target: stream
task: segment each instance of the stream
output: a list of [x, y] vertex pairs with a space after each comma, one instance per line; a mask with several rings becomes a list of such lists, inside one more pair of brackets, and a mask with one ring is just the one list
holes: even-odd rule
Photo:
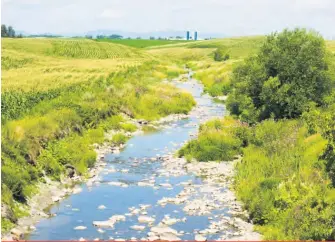
[[[185, 202], [180, 204], [168, 203], [160, 203], [161, 199], [177, 196], [186, 188], [194, 192], [186, 200], [202, 198], [211, 199], [205, 189], [201, 189], [207, 184], [202, 178], [184, 170], [182, 172], [170, 171], [162, 164], [162, 157], [171, 157], [186, 142], [196, 136], [199, 125], [209, 119], [216, 117], [222, 117], [225, 113], [225, 108], [223, 104], [217, 103], [207, 95], [203, 95], [203, 86], [194, 79], [190, 78], [185, 82], [174, 82], [176, 86], [191, 93], [195, 98], [197, 105], [188, 118], [169, 121], [161, 123], [156, 130], [133, 136], [119, 154], [109, 153], [104, 158], [106, 165], [99, 175], [99, 181], [89, 186], [85, 183], [81, 185], [82, 192], [72, 195], [52, 206], [50, 212], [56, 216], [40, 220], [36, 225], [36, 230], [29, 235], [28, 240], [105, 240], [112, 239], [121, 241], [125, 239], [140, 240], [155, 239], [157, 234], [153, 227], [164, 224], [172, 231], [164, 231], [168, 234], [172, 235], [171, 239], [194, 240], [196, 233], [209, 227], [214, 220], [222, 217], [228, 220], [232, 215], [228, 213], [229, 207], [223, 204], [212, 209], [210, 214], [191, 214], [185, 211]], [[221, 240], [223, 235], [234, 235], [234, 227], [227, 227], [226, 231], [217, 231], [205, 234], [208, 240]], [[107, 221], [113, 216], [115, 222], [113, 226], [94, 226], [92, 221]], [[216, 186], [217, 191], [224, 192], [228, 188]], [[187, 184], [192, 184], [193, 188], [187, 188]], [[165, 158], [165, 163], [169, 162]], [[167, 237], [159, 237], [163, 239]]]

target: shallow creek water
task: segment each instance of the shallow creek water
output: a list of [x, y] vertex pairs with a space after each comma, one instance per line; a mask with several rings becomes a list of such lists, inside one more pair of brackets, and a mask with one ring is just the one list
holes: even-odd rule
[[[36, 226], [36, 230], [30, 234], [29, 240], [77, 240], [82, 237], [87, 240], [100, 239], [137, 239], [146, 238], [150, 228], [160, 223], [167, 214], [171, 218], [181, 219], [170, 227], [181, 232], [179, 238], [183, 240], [194, 240], [194, 234], [198, 231], [207, 228], [209, 224], [209, 217], [218, 214], [230, 217], [225, 206], [213, 211], [211, 215], [189, 215], [183, 211], [184, 205], [168, 204], [162, 206], [156, 202], [165, 197], [174, 197], [183, 190], [185, 181], [189, 181], [201, 187], [203, 180], [192, 174], [185, 173], [179, 176], [167, 176], [159, 172], [162, 168], [161, 160], [152, 158], [174, 153], [181, 147], [183, 143], [193, 138], [197, 131], [200, 124], [211, 118], [222, 117], [225, 113], [225, 106], [215, 102], [207, 95], [203, 95], [203, 86], [193, 79], [186, 82], [176, 82], [177, 87], [192, 93], [197, 103], [198, 112], [192, 112], [187, 119], [175, 120], [161, 124], [159, 129], [134, 136], [127, 143], [124, 149], [118, 154], [107, 154], [104, 159], [107, 164], [99, 176], [100, 182], [88, 187], [85, 183], [81, 185], [83, 190], [78, 194], [74, 194], [54, 205], [51, 210], [56, 216], [41, 220]], [[108, 220], [112, 215], [125, 215], [125, 221], [118, 221], [113, 228], [97, 228], [91, 222]], [[144, 223], [139, 223], [138, 218], [141, 214], [156, 219], [151, 225]], [[129, 215], [132, 207], [139, 208], [142, 205], [150, 205], [143, 209], [136, 215]], [[139, 186], [138, 182], [152, 181], [153, 186]], [[129, 185], [126, 187], [111, 185], [111, 182], [121, 182]], [[207, 235], [207, 239], [219, 239], [220, 234]], [[144, 230], [135, 230], [131, 227], [135, 225], [145, 226]], [[78, 230], [74, 228], [82, 225], [86, 229]], [[195, 193], [196, 197], [201, 193], [200, 189]], [[105, 209], [98, 209], [102, 204]], [[172, 186], [161, 186], [167, 183]], [[223, 187], [219, 189], [227, 189]]]

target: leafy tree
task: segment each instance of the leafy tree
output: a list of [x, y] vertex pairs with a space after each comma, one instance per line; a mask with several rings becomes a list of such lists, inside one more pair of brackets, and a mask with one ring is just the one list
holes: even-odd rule
[[86, 35], [85, 38], [90, 39], [94, 38], [93, 37], [92, 35]]
[[12, 26], [9, 26], [8, 29], [8, 37], [14, 38], [15, 36], [15, 31]]
[[328, 63], [326, 49], [324, 40], [318, 33], [302, 29], [286, 30], [282, 32], [272, 34], [268, 37], [256, 56], [251, 57], [233, 71], [232, 79], [233, 91], [227, 101], [227, 105], [232, 114], [239, 116], [242, 120], [252, 123], [269, 118], [293, 118], [298, 117], [312, 106], [320, 106], [323, 102], [323, 98], [329, 93], [330, 87], [330, 75], [328, 71]]
[[108, 37], [110, 39], [121, 39], [124, 37], [122, 36], [117, 34], [113, 34]]
[[150, 40], [155, 40], [155, 37], [154, 36], [150, 36]]
[[8, 31], [6, 25], [2, 24], [1, 27], [1, 37], [8, 37]]

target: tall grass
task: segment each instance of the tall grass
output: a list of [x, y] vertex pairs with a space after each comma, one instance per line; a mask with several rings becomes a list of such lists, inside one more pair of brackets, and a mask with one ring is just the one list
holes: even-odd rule
[[[23, 40], [16, 45], [12, 41], [5, 42], [3, 49], [6, 56], [15, 56], [11, 59], [2, 59], [6, 64], [3, 70], [2, 117], [2, 202], [8, 205], [14, 215], [10, 221], [7, 217], [1, 221], [7, 230], [18, 216], [22, 215], [17, 208], [20, 203], [24, 204], [29, 196], [36, 192], [35, 186], [38, 181], [43, 181], [44, 173], [57, 181], [65, 171], [65, 165], [69, 164], [73, 165], [79, 174], [85, 174], [87, 167], [92, 167], [95, 161], [96, 155], [91, 144], [96, 143], [109, 142], [115, 144], [125, 143], [127, 137], [121, 133], [116, 135], [110, 140], [106, 140], [104, 133], [108, 128], [127, 132], [135, 130], [134, 125], [124, 123], [118, 114], [124, 114], [133, 118], [143, 118], [151, 120], [174, 113], [187, 113], [195, 104], [191, 95], [161, 82], [165, 78], [174, 78], [185, 71], [181, 68], [167, 60], [158, 62], [153, 58], [141, 57], [139, 62], [134, 61], [133, 57], [137, 52], [126, 46], [116, 47], [117, 51], [124, 52], [115, 56], [119, 61], [101, 58], [115, 58], [110, 55], [117, 44], [104, 43], [82, 40], [63, 40], [59, 42], [55, 40]], [[122, 58], [126, 58], [130, 65], [123, 65]], [[21, 58], [32, 58], [31, 62], [21, 61]], [[19, 53], [16, 57], [14, 53]]]
[[328, 142], [318, 133], [311, 134], [306, 124], [302, 120], [280, 121], [276, 122], [272, 120], [264, 121], [252, 127], [248, 127], [228, 117], [223, 120], [216, 120], [210, 121], [200, 127], [198, 139], [190, 141], [179, 151], [179, 155], [184, 156], [188, 159], [194, 158], [200, 161], [225, 160], [232, 160], [235, 155], [243, 153], [243, 160], [236, 167], [235, 188], [239, 199], [243, 201], [250, 214], [250, 219], [256, 224], [256, 228], [263, 234], [265, 239], [274, 240], [294, 240], [299, 239], [304, 240], [311, 239], [315, 240], [334, 239], [335, 195], [335, 190], [331, 185], [331, 180], [328, 175], [326, 167], [327, 163], [322, 157], [327, 147]]
[[106, 42], [119, 44], [133, 47], [138, 48], [144, 48], [149, 47], [166, 45], [180, 43], [186, 42], [186, 40], [163, 40], [155, 39], [157, 40], [139, 39], [109, 39], [105, 38], [107, 39], [98, 39], [95, 41], [102, 42]]

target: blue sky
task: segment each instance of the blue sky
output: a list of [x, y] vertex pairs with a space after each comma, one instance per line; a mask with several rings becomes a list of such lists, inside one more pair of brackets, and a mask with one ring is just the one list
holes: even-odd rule
[[86, 33], [87, 31], [100, 29], [119, 30], [135, 32], [148, 32], [172, 30], [181, 31], [188, 29], [203, 32], [220, 33], [231, 36], [265, 34], [288, 27], [292, 28], [297, 26], [315, 29], [328, 38], [335, 38], [335, 0], [2, 0], [2, 23], [12, 25], [15, 29], [33, 33], [43, 33], [47, 32], [63, 34], [70, 33]]

